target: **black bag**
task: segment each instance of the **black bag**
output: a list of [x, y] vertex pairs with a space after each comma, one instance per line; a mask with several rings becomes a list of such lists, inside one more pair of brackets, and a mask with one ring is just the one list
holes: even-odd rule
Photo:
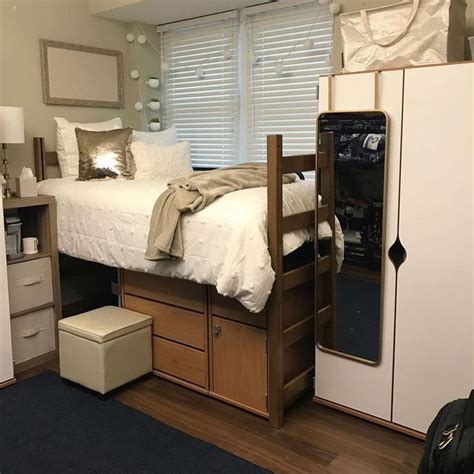
[[473, 389], [469, 399], [460, 399], [447, 404], [440, 411], [430, 426], [427, 435], [422, 459], [418, 470], [418, 474], [474, 474], [474, 391]]

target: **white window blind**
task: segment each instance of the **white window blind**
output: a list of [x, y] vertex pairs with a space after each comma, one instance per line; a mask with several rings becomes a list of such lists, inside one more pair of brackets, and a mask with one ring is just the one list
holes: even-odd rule
[[[317, 2], [304, 5], [248, 16], [246, 29], [247, 33], [249, 63], [248, 74], [247, 121], [247, 150], [248, 160], [257, 161], [266, 160], [266, 137], [270, 134], [283, 134], [284, 154], [315, 153], [316, 121], [318, 111], [317, 92], [318, 77], [332, 72], [328, 59], [332, 51], [333, 19], [326, 6], [320, 6]], [[275, 69], [278, 60], [282, 62], [282, 71], [280, 75]]]
[[162, 119], [167, 126], [176, 125], [179, 141], [190, 141], [193, 167], [214, 167], [235, 163], [238, 159], [239, 106], [238, 91], [238, 27], [237, 18], [201, 26], [167, 32], [162, 35], [162, 61], [167, 63], [169, 69], [164, 78], [165, 96]]

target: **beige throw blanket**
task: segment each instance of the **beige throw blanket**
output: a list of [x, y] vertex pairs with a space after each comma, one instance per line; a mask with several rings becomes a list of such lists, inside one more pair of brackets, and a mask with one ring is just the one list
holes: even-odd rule
[[[195, 172], [183, 177], [174, 179], [168, 183], [168, 189], [160, 195], [154, 206], [151, 218], [147, 249], [145, 255], [146, 260], [155, 260], [178, 259], [183, 257], [183, 240], [181, 226], [181, 215], [190, 212], [194, 213], [203, 209], [212, 203], [217, 198], [231, 192], [247, 188], [267, 187], [267, 169], [266, 164], [254, 163], [244, 163], [236, 166], [201, 172]], [[295, 181], [295, 175], [283, 175], [284, 184]]]

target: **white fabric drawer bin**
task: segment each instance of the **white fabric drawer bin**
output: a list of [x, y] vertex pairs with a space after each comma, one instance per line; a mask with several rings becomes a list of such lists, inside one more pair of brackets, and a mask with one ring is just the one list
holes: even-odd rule
[[8, 269], [8, 280], [10, 303], [10, 310], [11, 314], [21, 312], [53, 302], [52, 278], [51, 267], [51, 259], [48, 257], [39, 259], [10, 265]]
[[58, 324], [59, 330], [59, 347], [60, 373], [61, 377], [82, 385], [88, 388], [103, 394], [142, 376], [152, 371], [152, 317], [117, 307], [108, 306], [90, 311], [76, 316], [60, 320]]
[[54, 308], [50, 307], [42, 310], [16, 317], [11, 320], [13, 355], [15, 364], [18, 364], [55, 350], [55, 319]]

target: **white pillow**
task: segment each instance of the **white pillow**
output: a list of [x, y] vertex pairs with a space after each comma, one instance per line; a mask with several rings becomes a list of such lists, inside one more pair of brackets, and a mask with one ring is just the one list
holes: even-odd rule
[[140, 142], [148, 144], [158, 145], [165, 146], [170, 145], [174, 145], [178, 143], [177, 136], [177, 132], [175, 126], [173, 126], [163, 131], [157, 132], [151, 132], [133, 131], [132, 142]]
[[111, 120], [97, 123], [85, 123], [69, 122], [66, 118], [55, 117], [57, 128], [57, 143], [56, 148], [62, 177], [78, 176], [79, 154], [78, 146], [75, 131], [76, 127], [86, 130], [97, 131], [105, 131], [122, 128], [122, 121], [119, 117]]
[[188, 142], [184, 142], [174, 145], [164, 146], [152, 145], [139, 142], [132, 142], [131, 149], [134, 158], [136, 169], [135, 180], [162, 179], [168, 180], [186, 175], [193, 171], [191, 163], [190, 147]]

